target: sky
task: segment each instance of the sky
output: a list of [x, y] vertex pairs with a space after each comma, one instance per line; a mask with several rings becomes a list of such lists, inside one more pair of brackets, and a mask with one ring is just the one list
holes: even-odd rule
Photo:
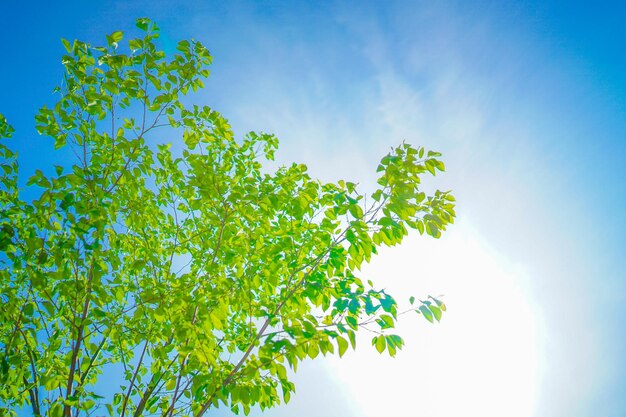
[[449, 309], [439, 325], [430, 325], [416, 316], [403, 319], [399, 330], [407, 345], [395, 359], [377, 354], [364, 334], [355, 353], [304, 363], [295, 377], [297, 392], [288, 405], [255, 416], [420, 416], [624, 416], [626, 410], [626, 216], [626, 9], [617, 2], [547, 1], [348, 1], [304, 2], [179, 0], [169, 1], [13, 2], [0, 5], [0, 50], [0, 111], [17, 130], [10, 146], [19, 151], [23, 175], [56, 162], [50, 141], [36, 135], [33, 118], [38, 107], [53, 100], [52, 89], [61, 82], [62, 37], [100, 43], [105, 33], [123, 30], [132, 36], [135, 17], [151, 17], [161, 28], [163, 48], [171, 50], [179, 39], [200, 39], [215, 57], [211, 76], [194, 100], [223, 112], [239, 136], [251, 130], [275, 133], [282, 142], [277, 157], [279, 163], [302, 162], [309, 166], [312, 175], [323, 180], [347, 179], [371, 190], [379, 158], [403, 141], [441, 151], [448, 171], [434, 180], [431, 186], [453, 190], [458, 201], [457, 220], [440, 240], [411, 235], [401, 246], [383, 250], [361, 273], [399, 298], [443, 294]]

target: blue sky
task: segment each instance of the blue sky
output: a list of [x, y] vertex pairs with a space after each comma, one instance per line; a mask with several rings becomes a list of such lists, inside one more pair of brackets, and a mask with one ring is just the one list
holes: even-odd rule
[[398, 294], [445, 294], [450, 311], [438, 327], [409, 320], [401, 327], [408, 347], [393, 361], [370, 351], [365, 340], [361, 349], [341, 360], [330, 359], [308, 363], [297, 374], [298, 392], [290, 404], [267, 415], [375, 416], [384, 412], [399, 416], [429, 415], [538, 416], [623, 416], [626, 410], [623, 388], [626, 384], [626, 122], [626, 9], [617, 2], [454, 2], [450, 1], [362, 2], [222, 2], [193, 0], [168, 2], [148, 1], [48, 2], [1, 5], [0, 46], [0, 110], [18, 130], [11, 145], [19, 151], [23, 174], [55, 162], [50, 143], [34, 133], [33, 117], [38, 107], [52, 100], [52, 88], [61, 81], [61, 37], [100, 43], [104, 34], [120, 29], [132, 32], [135, 17], [149, 16], [161, 26], [163, 46], [170, 49], [177, 40], [192, 37], [203, 41], [215, 58], [207, 89], [193, 99], [222, 111], [238, 134], [254, 129], [276, 133], [282, 141], [278, 160], [305, 162], [320, 179], [346, 178], [371, 187], [377, 160], [402, 140], [442, 151], [449, 171], [435, 181], [437, 187], [453, 189], [458, 201], [458, 221], [440, 241], [411, 238], [402, 247], [383, 252], [363, 273]]

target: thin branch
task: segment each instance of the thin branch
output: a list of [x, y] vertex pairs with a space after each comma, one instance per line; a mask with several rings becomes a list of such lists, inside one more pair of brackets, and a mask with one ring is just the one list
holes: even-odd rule
[[146, 339], [137, 365], [133, 374], [123, 402], [122, 409], [121, 417], [125, 416], [127, 404], [131, 394], [132, 388], [134, 387], [134, 383], [142, 364], [144, 356], [147, 350], [148, 340]]
[[[90, 270], [88, 276], [87, 289], [80, 322], [78, 329], [77, 337], [72, 350], [72, 356], [66, 391], [66, 401], [71, 397], [73, 390], [74, 378], [77, 368], [77, 364], [78, 354], [80, 350], [83, 337], [84, 323], [88, 314], [90, 304], [91, 286], [93, 275], [92, 269]], [[64, 404], [64, 413], [65, 417], [71, 417], [70, 405]]]

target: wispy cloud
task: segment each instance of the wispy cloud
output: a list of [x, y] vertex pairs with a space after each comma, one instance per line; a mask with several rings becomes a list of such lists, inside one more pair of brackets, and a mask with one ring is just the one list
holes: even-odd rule
[[401, 287], [398, 293], [430, 291], [446, 293], [453, 310], [440, 327], [419, 329], [420, 340], [410, 338], [405, 355], [415, 357], [414, 361], [399, 360], [375, 365], [369, 352], [356, 354], [353, 360], [328, 365], [354, 392], [349, 401], [374, 414], [384, 406], [371, 400], [378, 389], [394, 401], [384, 403], [385, 410], [393, 409], [396, 415], [413, 415], [412, 406], [443, 416], [470, 409], [490, 415], [576, 415], [610, 380], [601, 341], [608, 330], [596, 327], [586, 308], [598, 309], [601, 298], [590, 299], [594, 269], [585, 253], [590, 244], [575, 239], [577, 231], [569, 225], [582, 219], [583, 208], [572, 199], [566, 182], [573, 171], [555, 151], [555, 139], [567, 146], [567, 138], [554, 136], [554, 128], [562, 116], [539, 89], [562, 82], [542, 46], [498, 20], [502, 15], [488, 13], [465, 16], [453, 6], [430, 4], [415, 8], [361, 11], [334, 7], [330, 16], [304, 23], [308, 28], [322, 22], [327, 31], [308, 34], [293, 29], [297, 17], [282, 14], [281, 20], [290, 30], [255, 23], [255, 18], [239, 18], [246, 25], [242, 36], [227, 43], [233, 49], [224, 66], [217, 66], [209, 91], [239, 131], [259, 129], [277, 133], [282, 141], [280, 160], [307, 162], [314, 176], [324, 179], [349, 178], [371, 187], [378, 158], [402, 140], [443, 151], [449, 172], [435, 182], [438, 187], [454, 189], [459, 201], [460, 222], [450, 233], [452, 237], [434, 245], [439, 252], [436, 256], [415, 242], [398, 251], [406, 258], [398, 259], [386, 252], [377, 259], [379, 278], [414, 273], [414, 280], [430, 286]]

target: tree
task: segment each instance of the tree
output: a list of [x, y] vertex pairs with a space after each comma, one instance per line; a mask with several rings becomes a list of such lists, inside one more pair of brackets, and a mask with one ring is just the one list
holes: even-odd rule
[[[337, 353], [341, 356], [356, 343], [355, 332], [364, 326], [376, 332], [371, 344], [393, 356], [404, 342], [392, 332], [399, 314], [395, 298], [358, 278], [359, 268], [383, 245], [398, 245], [412, 228], [437, 238], [454, 217], [454, 200], [448, 191], [427, 195], [418, 188], [423, 174], [444, 170], [438, 154], [402, 143], [380, 161], [378, 189], [368, 196], [359, 193], [354, 182], [322, 183], [309, 177], [306, 166], [294, 164], [271, 171], [262, 167], [263, 160], [272, 160], [278, 141], [273, 135], [252, 133], [237, 141], [226, 119], [209, 107], [185, 106], [180, 99], [190, 90], [202, 88], [212, 58], [205, 47], [197, 41], [179, 41], [176, 54], [170, 60], [154, 46], [159, 30], [147, 19], [136, 20], [143, 37], [130, 40], [123, 54], [121, 31], [107, 36], [104, 48], [65, 39], [65, 75], [58, 101], [52, 108], [43, 107], [35, 118], [39, 133], [54, 140], [55, 148], [70, 148], [76, 160], [32, 175], [26, 185], [35, 198], [25, 199], [18, 185], [17, 155], [0, 143], [0, 161], [3, 171], [0, 189], [0, 380], [0, 408], [10, 416], [27, 406], [37, 416], [117, 415], [202, 415], [211, 408], [228, 405], [235, 413], [257, 405], [264, 409], [288, 400], [294, 388], [287, 372], [307, 357]], [[439, 320], [446, 305], [434, 297], [418, 302], [411, 296], [412, 309], [430, 321]], [[0, 137], [9, 138], [14, 131], [0, 115]], [[171, 146], [167, 140], [176, 135], [184, 140]]]

